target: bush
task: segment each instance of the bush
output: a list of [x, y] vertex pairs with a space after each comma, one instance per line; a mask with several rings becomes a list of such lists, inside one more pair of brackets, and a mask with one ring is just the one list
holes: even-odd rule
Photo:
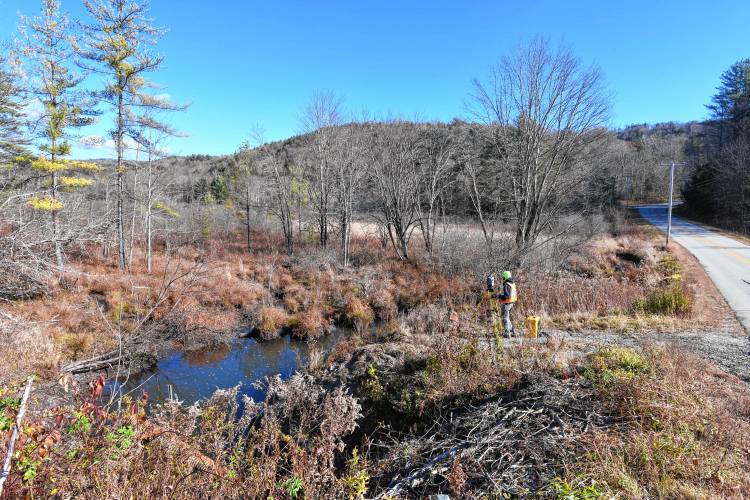
[[632, 307], [635, 312], [639, 313], [669, 315], [684, 315], [692, 312], [692, 301], [681, 282], [677, 281], [664, 288], [661, 288], [651, 293], [645, 297], [641, 297], [635, 300]]
[[604, 386], [609, 386], [619, 381], [632, 379], [637, 375], [646, 372], [649, 368], [649, 364], [642, 355], [631, 349], [623, 347], [605, 347], [593, 354], [589, 359], [583, 375], [598, 384]]
[[660, 259], [658, 263], [658, 268], [661, 274], [665, 276], [671, 276], [680, 274], [682, 271], [682, 266], [679, 260], [670, 254], [666, 254]]
[[324, 334], [326, 330], [330, 325], [329, 321], [325, 317], [321, 308], [313, 308], [298, 313], [293, 316], [289, 322], [289, 325], [293, 336], [302, 340], [312, 340], [318, 338]]
[[377, 318], [382, 321], [388, 321], [394, 319], [397, 313], [397, 309], [394, 297], [391, 292], [384, 288], [382, 288], [372, 293], [370, 297], [370, 302]]
[[345, 302], [343, 312], [343, 320], [346, 325], [353, 327], [356, 331], [361, 332], [365, 330], [372, 322], [374, 318], [374, 314], [371, 308], [367, 304], [354, 294], [350, 294], [345, 297]]
[[257, 321], [255, 327], [255, 331], [261, 339], [266, 340], [277, 338], [280, 334], [282, 329], [288, 326], [289, 319], [287, 313], [282, 309], [274, 307], [261, 307], [257, 313]]

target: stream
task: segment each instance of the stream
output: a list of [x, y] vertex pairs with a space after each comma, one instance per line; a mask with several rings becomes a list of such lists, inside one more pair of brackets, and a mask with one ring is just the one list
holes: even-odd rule
[[239, 339], [228, 345], [186, 353], [174, 353], [160, 360], [154, 368], [132, 376], [128, 380], [110, 385], [109, 391], [121, 391], [122, 395], [132, 391], [133, 398], [139, 398], [144, 391], [149, 394], [149, 405], [161, 403], [173, 397], [188, 405], [211, 396], [218, 389], [227, 389], [240, 384], [240, 395], [248, 395], [256, 401], [262, 401], [265, 397], [265, 389], [257, 387], [254, 383], [278, 374], [284, 379], [290, 378], [300, 367], [306, 366], [311, 354], [317, 351], [328, 352], [347, 331], [337, 330], [316, 341], [306, 342], [293, 339], [288, 336], [261, 342], [251, 338]]

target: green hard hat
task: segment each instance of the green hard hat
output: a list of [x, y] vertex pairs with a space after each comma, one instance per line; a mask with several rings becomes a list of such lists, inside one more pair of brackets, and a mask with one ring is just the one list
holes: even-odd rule
[[501, 275], [503, 280], [508, 280], [512, 278], [511, 272], [509, 271], [503, 271]]

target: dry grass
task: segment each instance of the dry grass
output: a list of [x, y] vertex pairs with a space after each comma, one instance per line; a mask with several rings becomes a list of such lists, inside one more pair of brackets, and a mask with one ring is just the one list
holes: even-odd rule
[[276, 338], [281, 334], [282, 329], [289, 325], [289, 316], [283, 309], [276, 307], [261, 307], [256, 313], [256, 321], [254, 328], [257, 334], [261, 339], [266, 340]]
[[0, 364], [0, 384], [4, 385], [19, 377], [19, 374], [25, 374], [34, 372], [54, 377], [56, 365], [60, 357], [55, 347], [55, 340], [50, 333], [36, 325], [19, 318], [4, 314], [0, 314], [0, 345], [2, 345], [3, 360]]
[[291, 329], [292, 335], [296, 338], [303, 340], [313, 340], [320, 337], [325, 334], [330, 326], [330, 320], [326, 318], [323, 310], [319, 307], [314, 307], [293, 315], [289, 321], [289, 325]]
[[[603, 392], [605, 398], [626, 420], [618, 429], [596, 431], [586, 442], [587, 453], [570, 472], [570, 483], [596, 481], [611, 494], [632, 498], [746, 498], [750, 493], [750, 444], [745, 438], [750, 431], [750, 391], [736, 379], [723, 373], [707, 362], [681, 352], [652, 349], [639, 354], [633, 353], [630, 359], [640, 358], [642, 369], [628, 376], [610, 376], [610, 382]], [[613, 362], [611, 356], [605, 356], [603, 371], [629, 373], [620, 362]]]

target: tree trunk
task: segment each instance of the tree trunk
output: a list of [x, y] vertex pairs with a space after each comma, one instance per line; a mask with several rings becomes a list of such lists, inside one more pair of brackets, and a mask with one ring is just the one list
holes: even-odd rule
[[132, 267], [132, 263], [133, 259], [135, 231], [137, 211], [137, 180], [138, 176], [137, 175], [138, 171], [136, 166], [134, 171], [133, 192], [133, 204], [131, 220], [131, 227], [129, 244], [128, 267]]
[[245, 198], [246, 220], [246, 240], [247, 248], [249, 252], [252, 250], [251, 245], [251, 224], [250, 197], [250, 191], [249, 186], [246, 182]]
[[[52, 210], [52, 234], [54, 242], [56, 261], [58, 269], [62, 269], [64, 265], [62, 250], [62, 245], [59, 234], [59, 226], [57, 210]], [[54, 171], [52, 174], [52, 199], [56, 201], [57, 195], [57, 175]], [[55, 161], [53, 153], [52, 161]], [[53, 142], [53, 151], [55, 146]]]
[[152, 270], [152, 197], [153, 196], [152, 189], [152, 164], [151, 159], [149, 157], [147, 177], [147, 198], [146, 211], [147, 209], [146, 218], [146, 260], [147, 272], [150, 274]]
[[118, 110], [116, 138], [117, 156], [117, 212], [116, 217], [117, 221], [118, 252], [120, 269], [126, 269], [126, 259], [127, 255], [125, 246], [124, 223], [123, 207], [124, 191], [123, 168], [123, 146], [124, 124], [123, 117], [124, 107], [122, 91], [124, 84], [121, 79], [119, 87], [120, 91], [118, 95]]

